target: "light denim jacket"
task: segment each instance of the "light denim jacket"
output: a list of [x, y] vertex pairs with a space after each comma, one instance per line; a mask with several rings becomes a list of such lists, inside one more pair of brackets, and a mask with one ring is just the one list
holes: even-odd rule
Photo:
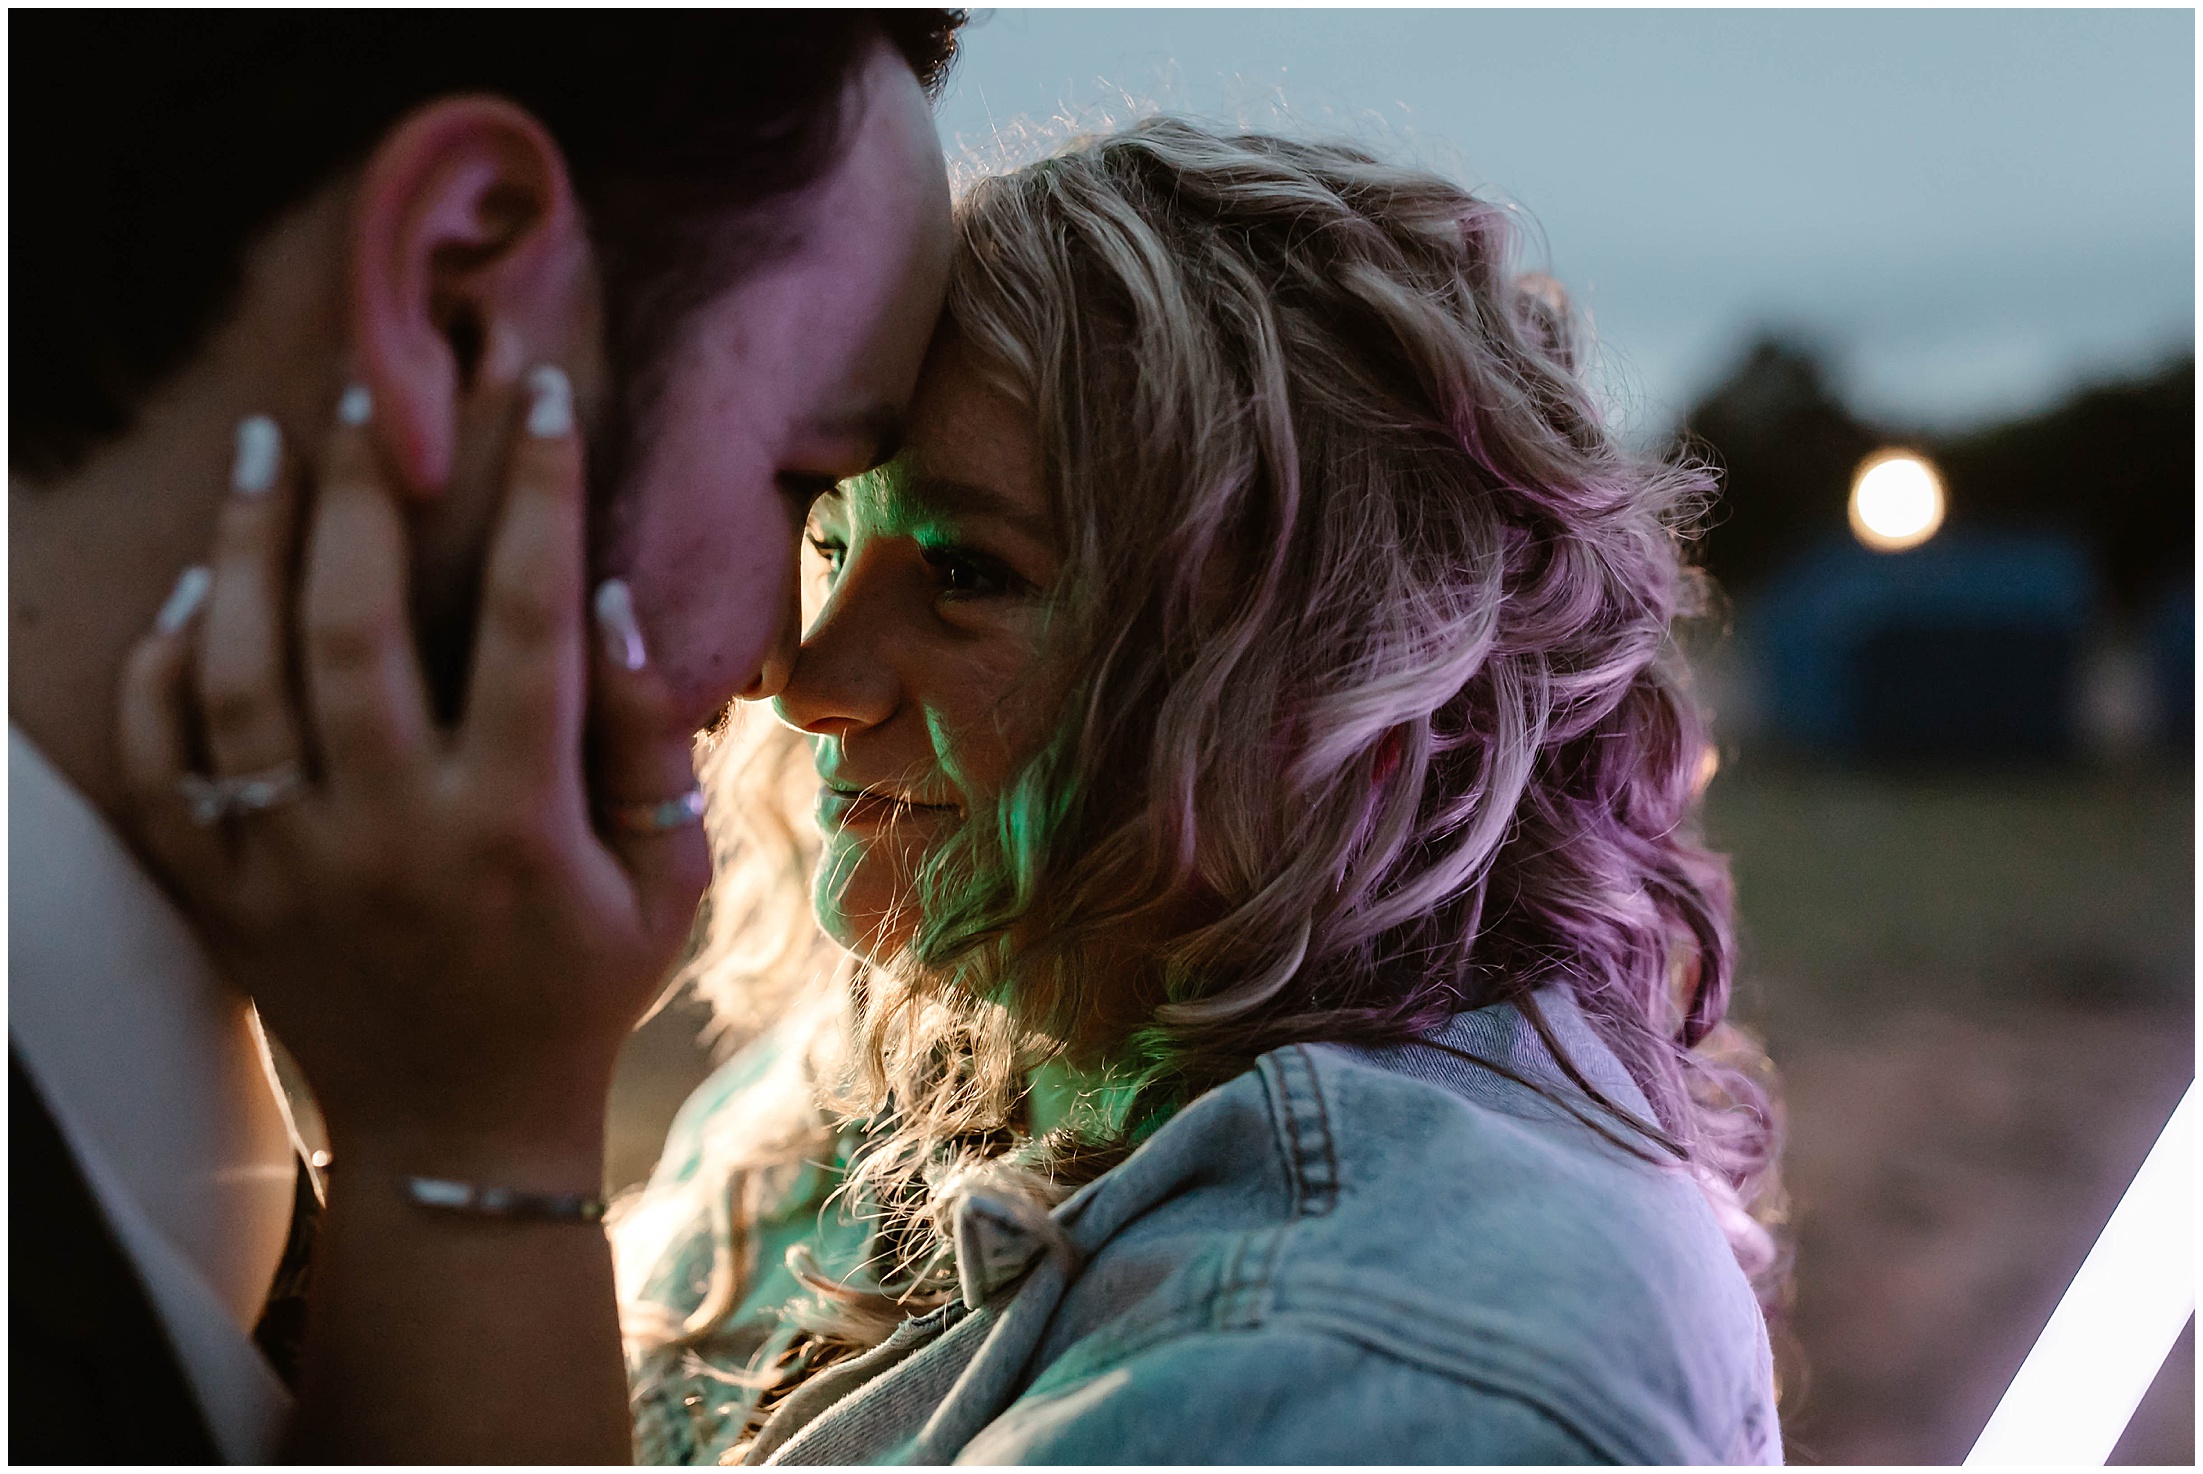
[[[1546, 1099], [1437, 1049], [1303, 1045], [1272, 1051], [1245, 1074], [1191, 1103], [1125, 1161], [1054, 1210], [1067, 1253], [982, 1196], [957, 1203], [956, 1232], [965, 1299], [903, 1324], [882, 1346], [813, 1377], [777, 1410], [747, 1453], [749, 1463], [1087, 1463], [1779, 1463], [1768, 1340], [1758, 1308], [1705, 1199], [1690, 1176], [1622, 1153]], [[1456, 1017], [1439, 1038], [1570, 1094], [1563, 1077], [1520, 1013], [1504, 1005]], [[705, 1382], [637, 1388], [644, 1456], [705, 1463], [719, 1457], [694, 1415]], [[1643, 1097], [1562, 993], [1540, 998], [1570, 1060], [1612, 1100], [1649, 1116]]]

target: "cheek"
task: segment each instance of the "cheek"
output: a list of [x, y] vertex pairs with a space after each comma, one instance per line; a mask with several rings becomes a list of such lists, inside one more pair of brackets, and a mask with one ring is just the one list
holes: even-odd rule
[[948, 663], [927, 704], [964, 793], [973, 800], [988, 799], [1000, 792], [1017, 762], [1043, 741], [1047, 713], [1031, 684], [1032, 660], [1030, 641], [1021, 632], [1001, 636], [961, 651]]
[[916, 928], [914, 880], [923, 850], [876, 835], [837, 831], [825, 837], [813, 885], [813, 911], [822, 931], [838, 945], [867, 959], [884, 960], [909, 942]]
[[614, 565], [630, 581], [653, 658], [695, 718], [708, 716], [750, 682], [783, 620], [796, 570], [797, 528], [767, 464], [748, 447], [730, 439], [714, 444], [699, 436], [661, 440], [646, 476], [631, 488], [615, 541]]
[[851, 838], [835, 834], [825, 835], [813, 879], [812, 900], [813, 914], [821, 930], [841, 948], [867, 956], [863, 933], [867, 930], [861, 918], [878, 910], [874, 900], [864, 894], [867, 884], [861, 873], [866, 857], [863, 846]]

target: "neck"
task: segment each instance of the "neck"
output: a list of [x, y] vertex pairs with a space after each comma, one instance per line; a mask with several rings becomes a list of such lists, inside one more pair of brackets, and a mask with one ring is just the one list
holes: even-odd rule
[[216, 517], [228, 487], [235, 424], [249, 413], [273, 414], [294, 446], [300, 429], [321, 424], [341, 385], [345, 199], [333, 193], [310, 204], [272, 232], [250, 259], [238, 309], [192, 362], [138, 408], [127, 433], [100, 446], [76, 472], [34, 486], [11, 476], [9, 528], [10, 717], [74, 786], [111, 820], [121, 813], [124, 799], [114, 747], [117, 697], [123, 665], [185, 568], [208, 558]]
[[207, 437], [175, 433], [180, 427], [150, 425], [79, 475], [57, 484], [29, 488], [11, 478], [9, 523], [10, 716], [70, 782], [111, 818], [120, 812], [122, 796], [114, 749], [116, 701], [122, 666], [185, 566], [204, 560], [227, 471], [227, 448]]

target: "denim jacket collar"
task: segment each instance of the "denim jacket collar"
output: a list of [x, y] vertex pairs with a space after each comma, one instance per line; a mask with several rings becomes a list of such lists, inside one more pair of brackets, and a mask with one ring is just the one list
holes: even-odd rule
[[[1565, 1107], [1442, 1050], [1418, 1044], [1379, 1050], [1297, 1045], [1264, 1055], [1253, 1072], [1196, 1100], [1126, 1160], [1057, 1207], [1044, 1227], [1029, 1221], [1032, 1210], [967, 1190], [952, 1208], [965, 1298], [903, 1325], [885, 1344], [812, 1380], [777, 1410], [747, 1452], [746, 1463], [950, 1462], [1011, 1407], [1072, 1341], [1103, 1335], [1138, 1313], [1081, 1278], [1098, 1255], [1136, 1256], [1185, 1240], [1184, 1222], [1210, 1214], [1210, 1239], [1238, 1244], [1223, 1258], [1197, 1250], [1170, 1282], [1201, 1272], [1202, 1322], [1254, 1329], [1291, 1307], [1264, 1266], [1280, 1262], [1292, 1234], [1323, 1223], [1324, 1244], [1359, 1243], [1358, 1216], [1414, 1215], [1393, 1178], [1371, 1176], [1364, 1142], [1340, 1135], [1340, 1096], [1396, 1095], [1410, 1079], [1472, 1103], [1497, 1125], [1445, 1122], [1436, 1129], [1496, 1131], [1519, 1155], [1574, 1132]], [[1568, 1148], [1601, 1159], [1623, 1193], [1663, 1193], [1640, 1217], [1675, 1240], [1654, 1250], [1671, 1275], [1686, 1261], [1709, 1286], [1654, 1287], [1648, 1303], [1698, 1313], [1714, 1335], [1655, 1329], [1646, 1339], [1648, 1361], [1678, 1356], [1691, 1365], [1648, 1372], [1647, 1388], [1606, 1386], [1561, 1342], [1444, 1334], [1425, 1359], [1481, 1386], [1498, 1386], [1565, 1421], [1587, 1446], [1616, 1461], [1736, 1462], [1777, 1457], [1763, 1325], [1696, 1189], [1641, 1163], [1615, 1164], [1613, 1149], [1585, 1139]], [[1575, 1092], [1535, 1031], [1516, 1009], [1501, 1007], [1458, 1016], [1435, 1038], [1563, 1094]], [[1649, 1119], [1647, 1102], [1563, 992], [1541, 998], [1550, 1031], [1578, 1069], [1613, 1103]], [[1354, 1306], [1362, 1283], [1334, 1250], [1314, 1247], [1297, 1262], [1318, 1293], [1337, 1280]], [[1469, 1306], [1448, 1323], [1509, 1325], [1507, 1308]], [[1367, 1282], [1377, 1304], [1411, 1264]], [[1189, 1459], [1234, 1462], [1230, 1448], [1185, 1450]], [[1444, 1321], [1449, 1284], [1435, 1283], [1430, 1308]], [[1607, 1310], [1572, 1306], [1577, 1321], [1597, 1323]], [[1539, 1233], [1500, 1251], [1539, 1253]]]

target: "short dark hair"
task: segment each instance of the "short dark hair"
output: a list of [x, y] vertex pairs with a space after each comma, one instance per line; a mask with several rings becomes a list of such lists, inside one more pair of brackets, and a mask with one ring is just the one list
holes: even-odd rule
[[[938, 10], [672, 12], [27, 12], [11, 16], [11, 468], [35, 480], [67, 473], [101, 443], [127, 431], [145, 399], [191, 360], [234, 307], [249, 246], [280, 217], [365, 156], [404, 113], [436, 97], [473, 92], [507, 96], [541, 119], [563, 149], [604, 272], [609, 351], [616, 377], [633, 389], [678, 321], [733, 276], [716, 225], [813, 180], [838, 156], [845, 86], [877, 36], [891, 42], [934, 96], [954, 58], [963, 12]], [[628, 391], [624, 421], [642, 412]]]

